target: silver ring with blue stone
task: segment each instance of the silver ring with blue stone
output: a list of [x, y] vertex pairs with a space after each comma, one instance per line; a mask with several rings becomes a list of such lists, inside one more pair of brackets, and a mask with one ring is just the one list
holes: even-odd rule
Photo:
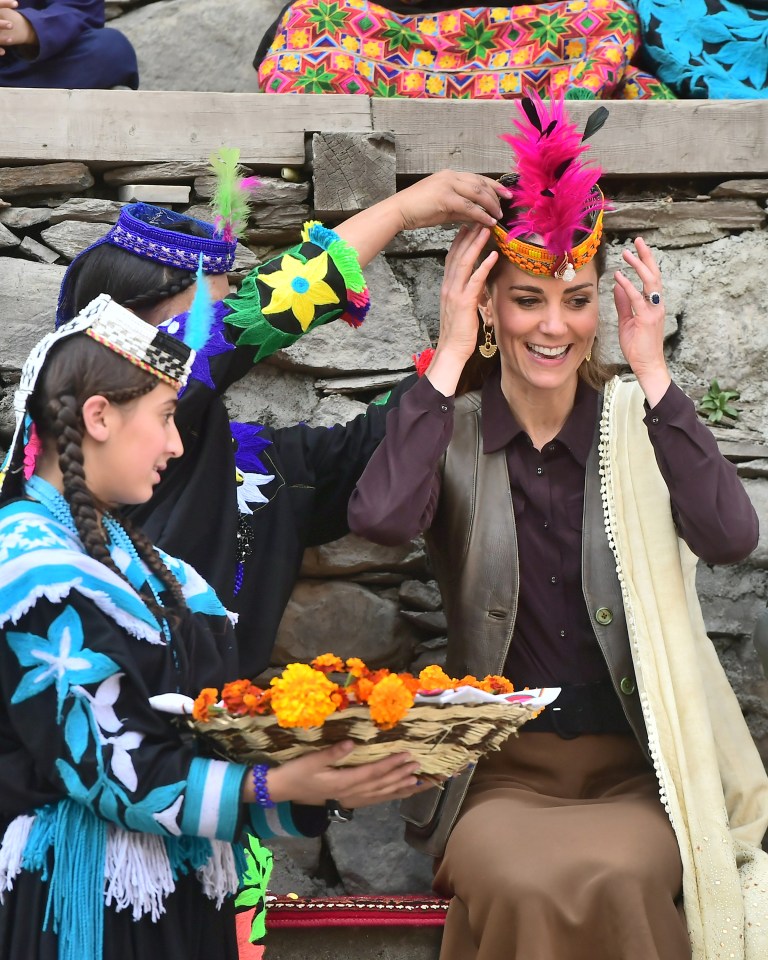
[[662, 298], [661, 293], [654, 291], [648, 294], [642, 293], [645, 300], [654, 305], [660, 305]]

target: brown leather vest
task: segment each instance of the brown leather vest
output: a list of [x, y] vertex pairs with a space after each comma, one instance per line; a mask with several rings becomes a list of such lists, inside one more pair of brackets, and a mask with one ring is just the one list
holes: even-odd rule
[[[442, 593], [448, 624], [448, 650], [447, 671], [451, 676], [502, 674], [515, 625], [519, 588], [517, 540], [506, 454], [503, 449], [485, 456], [482, 452], [480, 392], [466, 394], [456, 402], [454, 432], [444, 459], [440, 500], [433, 524], [424, 536]], [[647, 753], [647, 738], [636, 686], [622, 599], [614, 561], [605, 531], [599, 476], [598, 421], [586, 469], [582, 546], [582, 588], [596, 638], [604, 655], [615, 690], [640, 744]], [[469, 770], [451, 779], [441, 791], [436, 789], [404, 801], [401, 812], [407, 822], [406, 837], [413, 846], [434, 856], [441, 856], [449, 834], [457, 818], [473, 773]]]

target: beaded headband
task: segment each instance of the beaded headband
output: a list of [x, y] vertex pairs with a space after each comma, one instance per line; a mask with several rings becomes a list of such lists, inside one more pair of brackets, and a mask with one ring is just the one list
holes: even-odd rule
[[151, 326], [126, 309], [113, 302], [107, 294], [101, 294], [84, 308], [77, 316], [44, 337], [33, 347], [22, 369], [19, 386], [14, 394], [14, 408], [16, 424], [7, 459], [11, 457], [21, 435], [25, 431], [29, 402], [49, 353], [57, 343], [75, 334], [84, 333], [130, 362], [178, 391], [186, 384], [195, 354], [184, 342]]
[[[166, 209], [143, 203], [122, 206], [116, 223], [106, 234], [75, 257], [65, 273], [60, 290], [55, 325], [63, 324], [71, 313], [71, 299], [70, 280], [76, 264], [87, 254], [103, 244], [115, 246], [139, 257], [189, 272], [197, 272], [202, 256], [202, 269], [204, 274], [222, 274], [228, 272], [234, 263], [237, 245], [237, 237], [225, 239], [217, 236], [217, 226]], [[179, 232], [170, 228], [179, 223], [196, 223], [203, 236]]]
[[501, 252], [514, 264], [527, 273], [542, 276], [550, 275], [567, 282], [573, 281], [576, 271], [591, 261], [599, 247], [603, 230], [603, 214], [606, 207], [605, 197], [597, 183], [602, 171], [599, 167], [586, 165], [579, 157], [589, 148], [583, 142], [601, 128], [609, 113], [603, 106], [591, 113], [582, 136], [566, 115], [563, 100], [553, 98], [548, 104], [533, 94], [517, 102], [519, 116], [515, 123], [516, 133], [502, 136], [515, 153], [517, 173], [500, 178], [503, 184], [512, 190], [513, 220], [495, 225], [494, 235]]

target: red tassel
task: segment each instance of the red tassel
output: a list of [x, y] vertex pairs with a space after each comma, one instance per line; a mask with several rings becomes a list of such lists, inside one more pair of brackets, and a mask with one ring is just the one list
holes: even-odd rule
[[413, 354], [413, 360], [417, 374], [420, 378], [425, 374], [434, 357], [435, 349], [430, 347], [417, 354]]

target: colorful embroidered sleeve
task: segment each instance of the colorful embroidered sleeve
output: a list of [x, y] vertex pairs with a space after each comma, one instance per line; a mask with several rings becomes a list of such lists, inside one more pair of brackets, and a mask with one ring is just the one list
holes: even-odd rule
[[126, 830], [158, 835], [165, 838], [184, 836], [233, 841], [239, 834], [242, 808], [240, 794], [247, 767], [197, 756], [196, 746], [149, 706], [148, 697], [158, 691], [147, 688], [147, 678], [168, 674], [168, 658], [175, 654], [165, 643], [153, 643], [128, 635], [91, 602], [72, 592], [66, 604], [55, 604], [42, 598], [17, 624], [6, 626], [0, 652], [6, 697], [5, 709], [19, 748], [30, 757], [30, 768], [60, 796], [67, 796], [100, 818]]
[[355, 327], [362, 323], [368, 310], [369, 300], [368, 292], [355, 250], [335, 233], [318, 222], [309, 222], [303, 229], [301, 244], [257, 268], [246, 277], [238, 294], [224, 301], [231, 311], [223, 320], [237, 332], [236, 345], [252, 347], [254, 363], [290, 345], [311, 329], [340, 318]]

